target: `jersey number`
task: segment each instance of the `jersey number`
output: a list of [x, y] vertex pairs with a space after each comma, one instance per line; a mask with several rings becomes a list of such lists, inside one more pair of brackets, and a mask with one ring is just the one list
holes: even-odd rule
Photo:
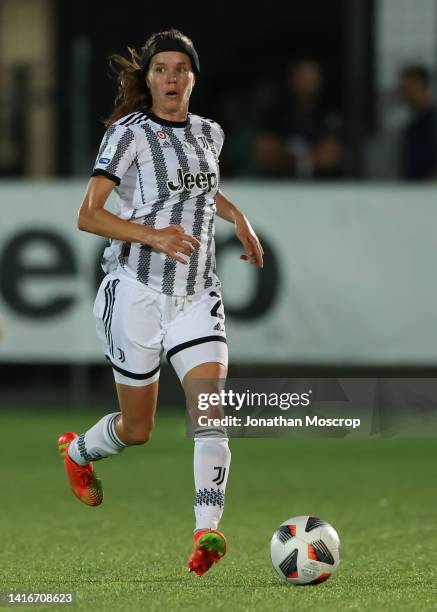
[[[219, 309], [222, 303], [221, 299], [219, 299], [214, 305], [210, 312], [211, 316], [216, 317], [222, 319], [224, 318], [222, 314], [218, 312], [218, 308]], [[209, 295], [212, 297], [221, 297], [215, 292], [211, 292]]]

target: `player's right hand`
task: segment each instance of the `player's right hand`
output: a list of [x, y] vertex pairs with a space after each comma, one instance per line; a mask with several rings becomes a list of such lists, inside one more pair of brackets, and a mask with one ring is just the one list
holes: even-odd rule
[[178, 254], [180, 253], [189, 257], [193, 254], [194, 250], [200, 246], [200, 242], [192, 236], [185, 233], [184, 228], [178, 225], [172, 225], [161, 229], [149, 228], [151, 231], [150, 236], [147, 237], [147, 243], [154, 250], [165, 254], [182, 264], [187, 265], [189, 262]]

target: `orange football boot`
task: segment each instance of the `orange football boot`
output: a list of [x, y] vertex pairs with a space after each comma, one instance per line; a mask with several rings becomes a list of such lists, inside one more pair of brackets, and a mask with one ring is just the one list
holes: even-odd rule
[[227, 553], [227, 543], [224, 534], [216, 530], [205, 529], [194, 532], [194, 547], [188, 561], [188, 566], [189, 572], [196, 572], [200, 577], [210, 569], [213, 564], [219, 561]]
[[58, 446], [61, 457], [64, 461], [67, 476], [71, 490], [76, 497], [82, 502], [90, 506], [97, 506], [101, 504], [103, 500], [103, 492], [101, 480], [95, 475], [92, 462], [84, 466], [79, 465], [70, 458], [68, 454], [68, 448], [70, 444], [78, 435], [73, 432], [66, 432], [59, 437], [58, 442]]

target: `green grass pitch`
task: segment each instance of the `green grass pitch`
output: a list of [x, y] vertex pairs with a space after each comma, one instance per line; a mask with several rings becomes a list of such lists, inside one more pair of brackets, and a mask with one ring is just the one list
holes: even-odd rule
[[[185, 437], [184, 415], [160, 410], [151, 442], [96, 464], [96, 470], [103, 481], [105, 497], [102, 507], [88, 509], [70, 494], [56, 447], [57, 436], [64, 430], [83, 431], [96, 421], [99, 415], [69, 412], [54, 414], [11, 412], [0, 414], [1, 450], [0, 591], [76, 592], [77, 603], [74, 609], [106, 611], [229, 610], [246, 611], [415, 611], [437, 610], [437, 440], [386, 439], [362, 440], [314, 439], [231, 439], [233, 461], [229, 479], [225, 512], [221, 527], [229, 540], [229, 552], [222, 562], [201, 578], [187, 572], [186, 565], [191, 546], [193, 522], [192, 441]], [[270, 565], [269, 543], [273, 530], [290, 516], [308, 513], [323, 517], [338, 530], [343, 546], [340, 570], [327, 582], [315, 587], [294, 587], [283, 584]], [[61, 609], [60, 605], [37, 609]]]

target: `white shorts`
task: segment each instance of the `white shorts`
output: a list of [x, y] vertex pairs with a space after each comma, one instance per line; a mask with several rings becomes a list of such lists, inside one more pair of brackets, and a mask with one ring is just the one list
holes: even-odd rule
[[111, 273], [104, 278], [99, 288], [94, 305], [97, 332], [105, 355], [112, 365], [116, 382], [133, 386], [145, 386], [159, 379], [161, 355], [164, 349], [167, 353], [167, 358], [175, 370], [181, 382], [187, 373], [196, 366], [208, 362], [218, 362], [227, 367], [228, 363], [224, 310], [220, 292], [215, 288], [189, 297], [174, 297], [159, 293], [121, 273]]

